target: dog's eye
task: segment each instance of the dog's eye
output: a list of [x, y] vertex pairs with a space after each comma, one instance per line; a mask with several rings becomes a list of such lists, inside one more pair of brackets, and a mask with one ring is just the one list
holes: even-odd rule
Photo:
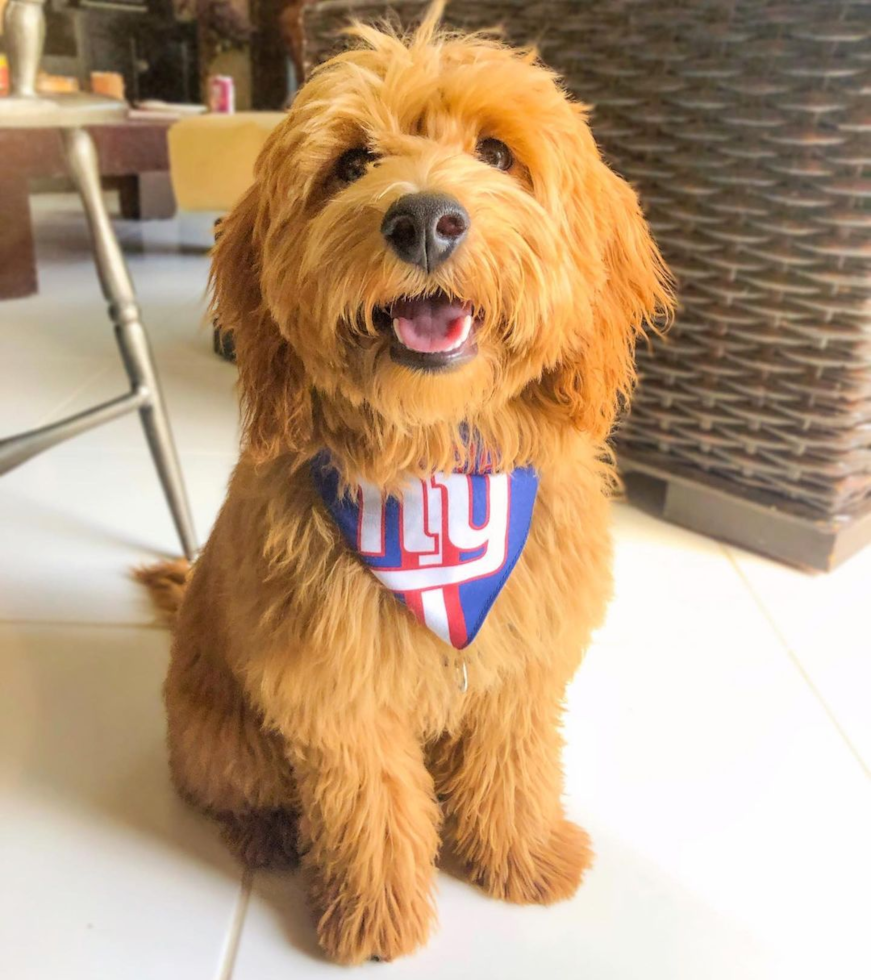
[[509, 170], [514, 165], [514, 157], [507, 145], [498, 139], [492, 138], [485, 138], [478, 142], [476, 152], [479, 159], [490, 166], [503, 171]]
[[364, 147], [358, 147], [346, 151], [337, 161], [335, 167], [335, 173], [338, 179], [346, 183], [351, 183], [363, 177], [368, 167], [375, 159], [375, 155], [368, 149]]

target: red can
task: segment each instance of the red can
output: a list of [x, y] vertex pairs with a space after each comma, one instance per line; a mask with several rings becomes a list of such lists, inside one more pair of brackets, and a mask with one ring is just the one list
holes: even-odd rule
[[233, 77], [226, 75], [212, 75], [209, 79], [209, 110], [216, 113], [235, 113], [235, 86]]

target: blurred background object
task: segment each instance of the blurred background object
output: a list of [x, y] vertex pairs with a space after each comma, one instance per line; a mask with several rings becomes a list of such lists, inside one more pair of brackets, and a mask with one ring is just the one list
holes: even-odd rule
[[36, 88], [38, 92], [45, 94], [80, 92], [81, 86], [77, 77], [52, 74], [41, 72], [37, 75], [36, 84]]
[[[0, 300], [29, 296], [38, 290], [38, 274], [30, 202], [31, 194], [38, 189], [49, 192], [71, 188], [60, 142], [55, 131], [48, 129], [15, 129], [0, 127], [0, 205], [4, 219], [0, 226]], [[118, 191], [121, 216], [137, 220], [173, 217], [176, 209], [169, 173], [167, 131], [177, 115], [147, 114], [145, 118], [126, 118], [126, 109], [117, 122], [91, 130], [97, 153], [97, 163], [103, 188]]]
[[114, 72], [122, 76], [126, 97], [133, 101], [156, 98], [179, 102], [191, 102], [200, 100], [197, 26], [195, 20], [168, 0], [47, 0], [45, 49], [41, 68], [47, 74], [77, 79], [80, 88], [85, 91], [90, 85], [92, 73]]
[[209, 79], [209, 86], [208, 107], [211, 112], [230, 114], [235, 113], [235, 85], [233, 77], [228, 75], [212, 75]]
[[11, 92], [0, 101], [0, 132], [46, 135], [46, 148], [53, 145], [62, 152], [63, 163], [80, 198], [90, 234], [93, 260], [128, 382], [127, 392], [45, 424], [0, 438], [0, 474], [4, 474], [58, 444], [135, 411], [138, 415], [186, 558], [193, 560], [197, 550], [193, 521], [149, 340], [141, 319], [138, 301], [124, 256], [108, 214], [102, 190], [100, 161], [90, 129], [112, 128], [124, 123], [127, 107], [122, 100], [78, 92], [76, 85], [62, 92], [39, 90], [38, 81], [45, 37], [44, 0], [10, 0], [3, 11], [4, 36], [8, 49]]
[[[185, 211], [212, 212], [227, 212], [253, 181], [254, 163], [269, 134], [282, 120], [284, 114], [276, 112], [241, 112], [237, 113], [214, 113], [192, 116], [177, 123], [170, 128], [168, 141], [173, 190], [180, 208]], [[216, 160], [221, 161], [220, 166], [215, 165]]]
[[123, 75], [117, 72], [95, 71], [91, 71], [90, 76], [90, 86], [92, 92], [102, 94], [120, 100], [125, 100], [125, 88]]

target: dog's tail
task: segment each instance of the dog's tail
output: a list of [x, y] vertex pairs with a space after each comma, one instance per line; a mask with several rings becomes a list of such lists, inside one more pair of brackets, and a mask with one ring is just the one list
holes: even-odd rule
[[176, 559], [134, 569], [133, 575], [136, 580], [146, 587], [161, 619], [169, 625], [173, 623], [183, 598], [191, 572], [191, 564], [185, 559]]

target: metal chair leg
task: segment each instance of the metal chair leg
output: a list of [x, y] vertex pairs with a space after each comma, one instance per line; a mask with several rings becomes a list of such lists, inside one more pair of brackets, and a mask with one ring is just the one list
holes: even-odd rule
[[133, 391], [145, 395], [139, 410], [146, 436], [185, 555], [193, 560], [197, 550], [195, 532], [169, 422], [147, 335], [143, 326], [132, 282], [103, 201], [99, 177], [99, 167], [94, 143], [85, 128], [61, 131], [68, 169], [81, 197], [90, 228], [95, 259], [102, 290], [107, 301], [117, 341]]

